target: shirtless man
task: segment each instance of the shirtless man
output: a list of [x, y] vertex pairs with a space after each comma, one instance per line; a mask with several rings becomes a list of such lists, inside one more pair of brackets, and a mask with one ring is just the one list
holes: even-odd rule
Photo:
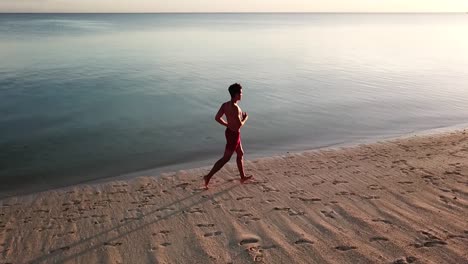
[[[223, 157], [216, 162], [210, 172], [205, 177], [204, 175], [205, 188], [208, 189], [208, 184], [212, 176], [224, 166], [230, 159], [235, 151], [237, 154], [237, 165], [241, 177], [240, 182], [243, 183], [253, 177], [251, 176], [245, 177], [243, 166], [243, 156], [244, 152], [242, 146], [240, 134], [240, 128], [246, 123], [248, 116], [246, 112], [242, 112], [240, 108], [236, 103], [242, 99], [242, 86], [237, 83], [230, 85], [228, 90], [231, 96], [231, 100], [222, 104], [218, 112], [215, 117], [215, 120], [222, 125], [226, 126], [225, 135], [227, 141]], [[226, 114], [227, 122], [221, 117]]]

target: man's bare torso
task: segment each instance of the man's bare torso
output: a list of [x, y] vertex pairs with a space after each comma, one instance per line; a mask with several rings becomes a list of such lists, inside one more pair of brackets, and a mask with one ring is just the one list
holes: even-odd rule
[[227, 121], [228, 125], [226, 126], [231, 130], [236, 132], [241, 130], [238, 126], [239, 120], [242, 120], [242, 111], [240, 107], [236, 104], [234, 104], [230, 101], [223, 103], [223, 109], [226, 116]]

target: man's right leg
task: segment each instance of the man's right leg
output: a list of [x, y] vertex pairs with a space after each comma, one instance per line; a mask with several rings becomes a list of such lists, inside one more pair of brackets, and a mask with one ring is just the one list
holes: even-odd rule
[[208, 188], [208, 184], [212, 176], [222, 168], [230, 159], [234, 151], [229, 150], [225, 150], [223, 157], [216, 162], [209, 173], [205, 176], [204, 175], [205, 184], [205, 188]]

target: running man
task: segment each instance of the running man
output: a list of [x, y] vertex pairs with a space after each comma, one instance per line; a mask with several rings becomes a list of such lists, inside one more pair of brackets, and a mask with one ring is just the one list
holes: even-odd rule
[[[227, 141], [223, 157], [216, 162], [210, 172], [205, 177], [204, 175], [205, 188], [208, 189], [208, 184], [212, 176], [222, 168], [230, 159], [234, 152], [238, 154], [236, 159], [239, 172], [241, 177], [240, 182], [243, 183], [253, 177], [251, 176], [246, 177], [244, 173], [243, 162], [243, 158], [244, 152], [242, 146], [240, 132], [240, 128], [245, 124], [248, 119], [248, 116], [246, 112], [242, 112], [237, 103], [242, 99], [242, 87], [239, 83], [234, 83], [228, 89], [231, 96], [231, 100], [223, 103], [215, 117], [215, 120], [222, 125], [226, 126], [225, 135]], [[223, 115], [226, 116], [227, 121], [223, 120]]]

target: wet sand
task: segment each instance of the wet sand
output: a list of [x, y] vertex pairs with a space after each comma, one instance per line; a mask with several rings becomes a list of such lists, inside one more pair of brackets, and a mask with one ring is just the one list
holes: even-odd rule
[[213, 177], [208, 191], [202, 188], [202, 177], [210, 168], [201, 168], [96, 184], [78, 186], [0, 200], [0, 263], [286, 263], [468, 263], [468, 134], [464, 129], [456, 132], [412, 137], [340, 149], [313, 151], [246, 161], [247, 174], [254, 175], [255, 180], [241, 186], [235, 162], [229, 164]]

